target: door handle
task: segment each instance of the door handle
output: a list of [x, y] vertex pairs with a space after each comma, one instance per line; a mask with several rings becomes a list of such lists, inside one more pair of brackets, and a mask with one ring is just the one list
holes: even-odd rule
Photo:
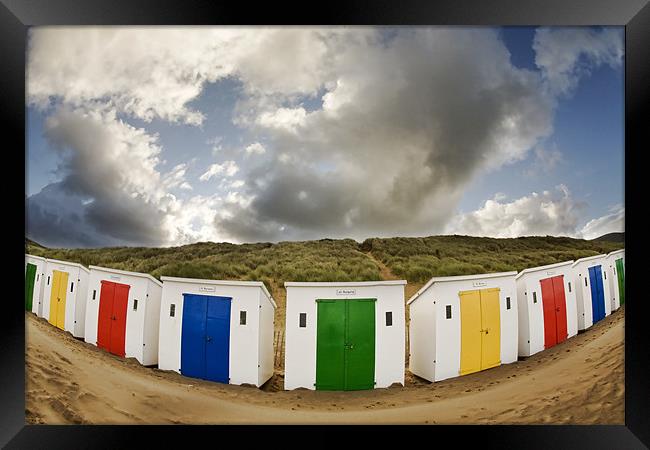
[[207, 336], [206, 339], [207, 342], [211, 342], [212, 338], [213, 337]]

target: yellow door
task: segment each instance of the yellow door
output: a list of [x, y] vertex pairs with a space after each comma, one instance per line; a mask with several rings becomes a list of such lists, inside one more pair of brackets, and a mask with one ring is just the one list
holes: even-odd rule
[[68, 280], [69, 274], [66, 272], [61, 272], [60, 280], [59, 285], [59, 300], [57, 310], [57, 317], [56, 326], [61, 329], [64, 330], [65, 321], [66, 303], [68, 284]]
[[490, 289], [484, 289], [480, 291], [481, 302], [481, 326], [483, 331], [481, 349], [481, 371], [496, 366], [500, 365], [500, 325], [499, 288], [494, 288]]
[[54, 270], [52, 276], [52, 283], [50, 299], [49, 319], [48, 319], [51, 324], [56, 326], [57, 322], [58, 301], [59, 293], [60, 278], [61, 272]]
[[460, 302], [461, 338], [461, 349], [460, 376], [481, 370], [482, 335], [481, 320], [481, 299], [479, 290], [472, 291], [463, 291], [459, 292]]

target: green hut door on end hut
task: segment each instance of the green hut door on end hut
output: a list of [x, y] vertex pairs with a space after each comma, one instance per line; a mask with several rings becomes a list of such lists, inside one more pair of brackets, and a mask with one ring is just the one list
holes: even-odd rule
[[27, 263], [25, 279], [25, 309], [28, 311], [32, 311], [33, 301], [33, 295], [37, 266], [31, 263]]
[[375, 366], [375, 307], [376, 299], [359, 299], [339, 300], [317, 299], [317, 308], [316, 383], [316, 390], [362, 390], [374, 388]]
[[623, 262], [622, 258], [615, 261], [616, 265], [617, 279], [618, 283], [619, 295], [619, 301], [620, 305], [623, 305], [625, 301], [625, 278]]

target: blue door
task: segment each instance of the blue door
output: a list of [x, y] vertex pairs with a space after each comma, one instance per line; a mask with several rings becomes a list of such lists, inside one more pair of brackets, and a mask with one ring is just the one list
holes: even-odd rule
[[589, 267], [589, 272], [592, 304], [593, 324], [601, 320], [605, 317], [604, 293], [601, 266], [597, 266]]
[[227, 383], [229, 382], [229, 347], [231, 298], [190, 294], [183, 294], [184, 298], [181, 340], [181, 373], [186, 376]]

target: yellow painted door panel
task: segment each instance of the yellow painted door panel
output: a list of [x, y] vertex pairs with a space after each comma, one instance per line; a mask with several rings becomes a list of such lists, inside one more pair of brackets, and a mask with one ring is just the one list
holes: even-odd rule
[[61, 329], [64, 330], [65, 321], [66, 303], [68, 284], [68, 280], [69, 274], [66, 272], [62, 272], [61, 274], [59, 286], [59, 297], [56, 326]]
[[481, 357], [481, 371], [496, 366], [500, 365], [500, 316], [499, 295], [500, 291], [497, 287], [493, 289], [485, 289], [480, 291], [481, 301], [481, 324], [483, 332], [482, 334]]
[[57, 320], [58, 302], [59, 292], [60, 278], [61, 272], [54, 270], [52, 276], [52, 283], [50, 299], [49, 319], [48, 319], [51, 324], [56, 326]]
[[480, 293], [477, 289], [473, 291], [465, 291], [459, 292], [460, 302], [461, 335], [460, 366], [460, 375], [463, 375], [479, 371], [481, 367], [481, 342], [482, 338], [481, 325], [481, 302]]

